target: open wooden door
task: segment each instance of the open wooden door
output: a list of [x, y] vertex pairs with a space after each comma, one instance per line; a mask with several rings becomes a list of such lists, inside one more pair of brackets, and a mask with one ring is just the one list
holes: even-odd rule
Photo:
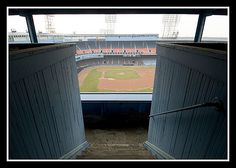
[[[157, 44], [158, 55], [154, 88], [149, 124], [148, 139], [145, 143], [145, 147], [157, 158], [162, 159], [227, 159], [227, 71], [227, 52], [223, 49], [228, 47], [226, 44], [210, 44], [204, 43], [196, 47], [192, 44], [179, 45], [175, 44]], [[206, 106], [195, 106], [203, 103]], [[184, 110], [183, 107], [193, 107]], [[210, 49], [209, 46], [216, 49]]]
[[75, 59], [75, 44], [39, 45], [41, 44], [26, 44], [24, 45], [10, 45], [9, 58], [9, 117], [8, 121], [9, 127], [9, 159], [60, 159], [73, 158], [77, 154], [86, 148], [88, 144], [85, 138], [84, 126], [79, 89]]

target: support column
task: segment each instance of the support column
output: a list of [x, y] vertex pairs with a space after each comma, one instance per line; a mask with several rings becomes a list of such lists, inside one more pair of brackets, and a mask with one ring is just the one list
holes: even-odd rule
[[32, 43], [38, 43], [36, 32], [33, 19], [32, 14], [28, 14], [26, 15], [25, 15], [27, 26], [31, 42]]
[[204, 14], [200, 14], [198, 20], [196, 31], [195, 35], [194, 42], [201, 42], [201, 40], [204, 28], [206, 17], [207, 16], [203, 13]]

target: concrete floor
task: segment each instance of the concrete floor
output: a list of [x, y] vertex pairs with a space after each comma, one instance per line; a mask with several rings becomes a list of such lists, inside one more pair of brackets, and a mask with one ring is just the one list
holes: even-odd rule
[[77, 156], [77, 159], [115, 159], [113, 160], [120, 159], [154, 159], [147, 150], [143, 147], [143, 143], [147, 140], [147, 128], [141, 127], [133, 127], [131, 128], [98, 128], [100, 129], [94, 128], [88, 128], [85, 130], [86, 136], [86, 138], [90, 145], [90, 147], [85, 150], [82, 154], [81, 156]]

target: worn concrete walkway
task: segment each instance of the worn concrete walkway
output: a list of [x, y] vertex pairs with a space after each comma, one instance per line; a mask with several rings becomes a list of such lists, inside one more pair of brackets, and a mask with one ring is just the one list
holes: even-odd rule
[[149, 153], [143, 146], [143, 144], [147, 139], [147, 130], [141, 127], [139, 128], [132, 128], [104, 129], [86, 129], [86, 136], [87, 140], [90, 144], [89, 148], [83, 152], [81, 156], [77, 156], [77, 159], [154, 159]]

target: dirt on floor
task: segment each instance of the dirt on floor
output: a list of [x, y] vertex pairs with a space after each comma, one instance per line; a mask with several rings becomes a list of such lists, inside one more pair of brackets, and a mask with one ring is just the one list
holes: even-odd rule
[[105, 129], [86, 129], [86, 136], [87, 140], [90, 144], [90, 147], [82, 153], [82, 155], [77, 157], [77, 159], [154, 159], [152, 155], [144, 148], [143, 144], [147, 139], [147, 129], [140, 127], [136, 128], [127, 128]]
[[122, 143], [125, 144], [133, 144], [131, 143], [141, 144], [147, 140], [147, 130], [143, 128], [113, 128], [111, 129], [86, 129], [86, 137], [89, 142], [97, 144], [108, 144], [106, 143], [113, 144], [118, 144]]

